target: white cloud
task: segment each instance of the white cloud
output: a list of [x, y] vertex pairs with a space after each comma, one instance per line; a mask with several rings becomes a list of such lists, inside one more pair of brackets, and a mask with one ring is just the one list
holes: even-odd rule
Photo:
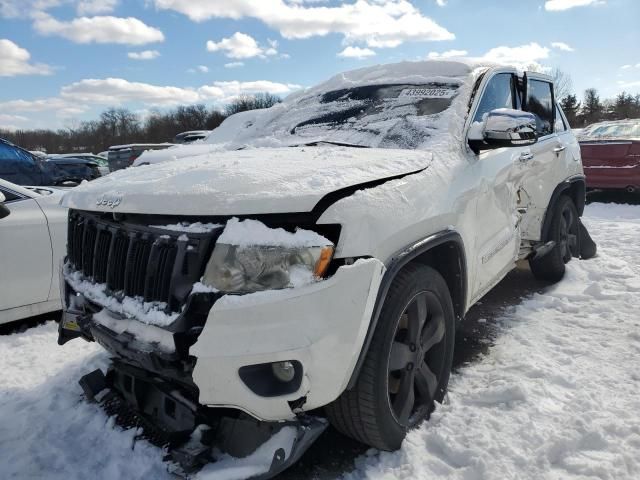
[[132, 17], [123, 18], [110, 16], [80, 17], [69, 21], [60, 21], [44, 13], [35, 14], [34, 27], [37, 32], [44, 35], [57, 35], [77, 43], [113, 43], [135, 45], [140, 45], [155, 42], [164, 42], [164, 35], [160, 30], [149, 26], [137, 19]]
[[446, 5], [447, 0], [436, 0], [436, 4], [441, 7], [447, 6]]
[[283, 0], [154, 0], [156, 8], [173, 10], [186, 15], [193, 21], [199, 22], [214, 18], [228, 18], [236, 20], [245, 17], [258, 19], [277, 31], [286, 39], [298, 39], [327, 35], [331, 33], [342, 34], [346, 43], [364, 43], [369, 47], [396, 47], [406, 41], [449, 40], [456, 38], [453, 34], [423, 14], [409, 0], [360, 0], [335, 6], [308, 6], [304, 3], [288, 3]]
[[17, 122], [21, 122], [28, 121], [28, 118], [23, 116], [6, 114], [0, 114], [0, 123]]
[[632, 65], [628, 64], [626, 64], [620, 67], [620, 68], [624, 70], [632, 68]]
[[207, 66], [203, 65], [198, 65], [197, 68], [200, 72], [204, 73], [208, 73], [209, 72], [209, 68]]
[[131, 59], [138, 60], [151, 60], [159, 57], [161, 53], [156, 50], [145, 50], [138, 52], [128, 52], [127, 56]]
[[224, 64], [224, 67], [227, 68], [238, 68], [244, 66], [244, 63], [239, 61], [237, 62], [232, 62]]
[[253, 81], [219, 81], [196, 88], [154, 85], [140, 82], [132, 82], [119, 78], [108, 78], [104, 79], [86, 79], [61, 87], [60, 96], [33, 100], [12, 100], [0, 103], [0, 111], [10, 111], [14, 113], [30, 113], [53, 112], [60, 117], [68, 117], [81, 114], [93, 106], [107, 106], [127, 104], [141, 104], [148, 107], [166, 107], [204, 102], [226, 103], [240, 95], [266, 92], [278, 95], [286, 95], [295, 90], [301, 89], [300, 85], [263, 80]]
[[208, 51], [212, 52], [223, 51], [228, 58], [241, 59], [270, 56], [277, 54], [277, 41], [269, 40], [269, 47], [261, 47], [256, 40], [249, 35], [239, 32], [235, 32], [231, 37], [225, 38], [218, 42], [207, 40], [206, 47]]
[[464, 57], [468, 55], [468, 52], [465, 50], [449, 50], [441, 53], [437, 52], [429, 52], [427, 56], [428, 58], [433, 59], [451, 58], [458, 57]]
[[363, 48], [351, 46], [347, 46], [344, 50], [338, 53], [337, 56], [347, 58], [353, 58], [362, 59], [368, 57], [375, 56], [376, 52], [368, 48]]
[[200, 97], [195, 89], [166, 86], [159, 86], [138, 82], [132, 82], [119, 78], [107, 78], [105, 79], [85, 79], [62, 87], [61, 94], [62, 99], [74, 100], [81, 103], [90, 103], [107, 105], [131, 102], [137, 102], [152, 105], [170, 105], [196, 103]]
[[94, 15], [107, 13], [111, 13], [115, 8], [119, 0], [79, 0], [76, 10], [78, 15], [82, 16], [87, 15]]
[[560, 50], [568, 52], [572, 52], [576, 50], [575, 49], [566, 43], [562, 42], [552, 42], [550, 47]]
[[0, 129], [8, 130], [12, 131], [20, 129], [25, 127], [25, 123], [29, 121], [27, 117], [16, 115], [0, 114]]
[[5, 77], [21, 75], [48, 75], [52, 74], [52, 70], [50, 66], [43, 64], [36, 64], [30, 63], [31, 54], [27, 50], [20, 47], [9, 39], [0, 39], [0, 77]]
[[549, 58], [549, 48], [542, 46], [535, 42], [515, 47], [501, 46], [493, 48], [484, 54], [480, 59], [486, 61], [494, 63], [512, 65], [522, 67], [527, 67], [532, 65], [537, 67], [541, 67], [537, 61]]
[[631, 88], [632, 89], [636, 89], [634, 88], [640, 89], [640, 80], [636, 80], [634, 81], [618, 81], [617, 83], [620, 88], [627, 89]]
[[602, 4], [606, 3], [602, 0], [547, 0], [544, 6], [545, 10], [550, 11], [562, 11], [577, 7]]
[[72, 100], [68, 100], [57, 97], [52, 97], [43, 99], [29, 100], [18, 99], [0, 102], [0, 110], [24, 113], [31, 113], [54, 112], [61, 117], [81, 114], [88, 109], [88, 106], [78, 104]]
[[260, 81], [216, 81], [212, 85], [200, 87], [197, 91], [205, 98], [209, 98], [225, 102], [244, 94], [251, 94], [265, 92], [277, 95], [286, 95], [295, 90], [302, 88], [299, 84], [286, 84], [275, 82], [262, 80]]
[[70, 0], [0, 0], [0, 16], [8, 18], [27, 17], [31, 16], [35, 12], [44, 11], [51, 8], [59, 6], [69, 1]]

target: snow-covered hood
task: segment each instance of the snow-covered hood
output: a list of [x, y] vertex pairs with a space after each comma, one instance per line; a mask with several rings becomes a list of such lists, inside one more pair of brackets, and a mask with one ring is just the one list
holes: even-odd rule
[[432, 153], [422, 151], [317, 146], [313, 147], [267, 148], [215, 153], [186, 158], [176, 161], [121, 170], [73, 189], [64, 196], [62, 204], [70, 208], [98, 211], [175, 215], [245, 215], [269, 213], [308, 212], [327, 194], [348, 187], [417, 171], [428, 167], [432, 159]]

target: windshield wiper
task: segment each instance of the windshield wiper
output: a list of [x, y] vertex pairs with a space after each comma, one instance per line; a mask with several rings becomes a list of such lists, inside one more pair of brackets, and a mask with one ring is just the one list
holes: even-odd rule
[[370, 146], [364, 145], [354, 144], [343, 142], [332, 141], [326, 140], [320, 140], [311, 142], [299, 144], [291, 145], [291, 147], [312, 146], [318, 146], [322, 144], [327, 144], [331, 145], [348, 147], [359, 148], [371, 148]]

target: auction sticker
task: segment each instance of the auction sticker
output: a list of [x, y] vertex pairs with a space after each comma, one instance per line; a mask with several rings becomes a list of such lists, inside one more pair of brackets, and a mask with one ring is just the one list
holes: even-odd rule
[[442, 88], [411, 88], [407, 89], [403, 89], [399, 96], [402, 97], [431, 98], [451, 98], [456, 94], [456, 90], [452, 89]]

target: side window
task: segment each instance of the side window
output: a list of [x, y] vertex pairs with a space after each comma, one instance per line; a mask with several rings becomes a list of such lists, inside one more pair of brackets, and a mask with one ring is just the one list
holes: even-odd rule
[[553, 133], [555, 120], [554, 115], [552, 89], [552, 84], [548, 82], [532, 79], [528, 81], [526, 104], [525, 102], [525, 110], [535, 115], [537, 127], [538, 136], [542, 137]]
[[40, 185], [42, 181], [42, 177], [40, 169], [33, 157], [28, 153], [20, 149], [6, 143], [0, 142], [0, 178], [19, 185]]
[[556, 133], [560, 133], [565, 131], [567, 130], [567, 126], [565, 123], [562, 115], [560, 106], [556, 104], [555, 117], [555, 129], [554, 129]]
[[481, 122], [484, 115], [492, 110], [500, 108], [514, 108], [513, 81], [513, 75], [509, 73], [501, 73], [492, 77], [489, 81], [484, 91], [474, 118], [474, 122]]

